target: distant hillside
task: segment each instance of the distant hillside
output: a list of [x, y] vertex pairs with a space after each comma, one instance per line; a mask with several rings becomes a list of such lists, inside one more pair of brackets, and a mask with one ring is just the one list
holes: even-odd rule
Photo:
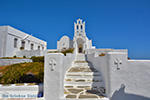
[[0, 67], [0, 84], [8, 84], [23, 83], [41, 83], [43, 82], [44, 72], [44, 63], [42, 62], [33, 62], [29, 63], [23, 63], [11, 65], [7, 66], [4, 66]]

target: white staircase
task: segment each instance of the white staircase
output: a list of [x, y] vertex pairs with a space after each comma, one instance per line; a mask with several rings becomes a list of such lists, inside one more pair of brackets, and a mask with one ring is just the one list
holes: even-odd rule
[[[66, 98], [70, 100], [71, 99], [84, 99], [89, 100], [87, 99], [98, 100], [102, 100], [106, 97], [104, 97], [105, 91], [104, 84], [102, 80], [101, 73], [96, 70], [96, 69], [91, 67], [86, 60], [85, 55], [86, 54], [80, 54], [80, 53], [76, 55], [75, 59], [72, 63], [72, 65], [68, 70], [66, 73], [64, 83], [64, 93]], [[103, 88], [103, 91], [100, 91], [100, 89], [102, 90]]]
[[80, 53], [76, 55], [75, 60], [78, 61], [85, 61], [86, 59], [85, 58], [85, 54]]

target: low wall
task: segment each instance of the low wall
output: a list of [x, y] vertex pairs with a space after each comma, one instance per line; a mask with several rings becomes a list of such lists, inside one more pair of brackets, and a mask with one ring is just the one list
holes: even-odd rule
[[44, 56], [44, 55], [46, 51], [40, 50], [21, 50], [23, 51], [18, 51], [16, 54], [17, 57], [21, 57], [26, 56], [26, 57], [39, 56]]
[[127, 53], [129, 51], [126, 49], [88, 49], [84, 52], [87, 54], [93, 54], [98, 55], [102, 53], [106, 53], [105, 54], [109, 52], [123, 52]]
[[45, 55], [45, 59], [44, 74], [44, 94], [45, 100], [67, 100], [64, 97], [64, 78], [65, 74], [69, 67], [71, 67], [72, 61], [73, 61], [75, 56], [73, 55], [75, 54], [68, 54], [65, 56], [61, 53], [47, 53], [49, 54]]
[[[109, 68], [111, 69], [110, 72], [110, 77], [111, 95], [111, 100], [150, 100], [150, 77], [149, 79], [150, 73], [150, 60], [129, 60], [125, 59], [127, 58], [125, 54], [115, 54], [111, 53], [113, 54], [109, 54]], [[117, 71], [117, 65], [115, 65], [116, 59], [118, 59], [118, 65], [119, 69]], [[122, 63], [119, 63], [120, 62]]]
[[32, 62], [32, 60], [30, 59], [0, 59], [0, 66], [2, 66], [14, 64], [28, 62]]
[[0, 98], [4, 99], [11, 98], [37, 98], [38, 92], [39, 92], [39, 88], [38, 85], [30, 85], [26, 84], [19, 86], [20, 85], [11, 84], [10, 86], [6, 86], [0, 85]]

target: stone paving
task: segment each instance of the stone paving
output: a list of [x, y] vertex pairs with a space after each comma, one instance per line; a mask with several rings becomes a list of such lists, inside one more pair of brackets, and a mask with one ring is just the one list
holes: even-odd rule
[[[72, 65], [68, 71], [67, 71], [64, 82], [64, 93], [66, 98], [69, 99], [99, 99], [104, 98], [105, 90], [103, 82], [101, 78], [101, 73], [96, 70], [95, 68], [91, 67], [85, 59], [85, 55], [83, 54], [78, 54], [76, 57], [75, 61], [72, 64]], [[103, 88], [103, 91], [100, 91], [100, 89], [102, 90]]]

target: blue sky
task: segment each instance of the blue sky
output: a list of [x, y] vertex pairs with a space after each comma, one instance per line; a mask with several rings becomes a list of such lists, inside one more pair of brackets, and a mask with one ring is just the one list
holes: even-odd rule
[[10, 25], [18, 29], [44, 40], [48, 42], [48, 49], [56, 48], [56, 44], [58, 39], [63, 35], [67, 35], [72, 38], [73, 36], [73, 22], [77, 20], [78, 18], [82, 18], [86, 23], [86, 32], [88, 37], [93, 40], [93, 44], [98, 48], [102, 48], [129, 49], [129, 57], [131, 58], [146, 59], [150, 59], [150, 0], [0, 0], [0, 25]]

